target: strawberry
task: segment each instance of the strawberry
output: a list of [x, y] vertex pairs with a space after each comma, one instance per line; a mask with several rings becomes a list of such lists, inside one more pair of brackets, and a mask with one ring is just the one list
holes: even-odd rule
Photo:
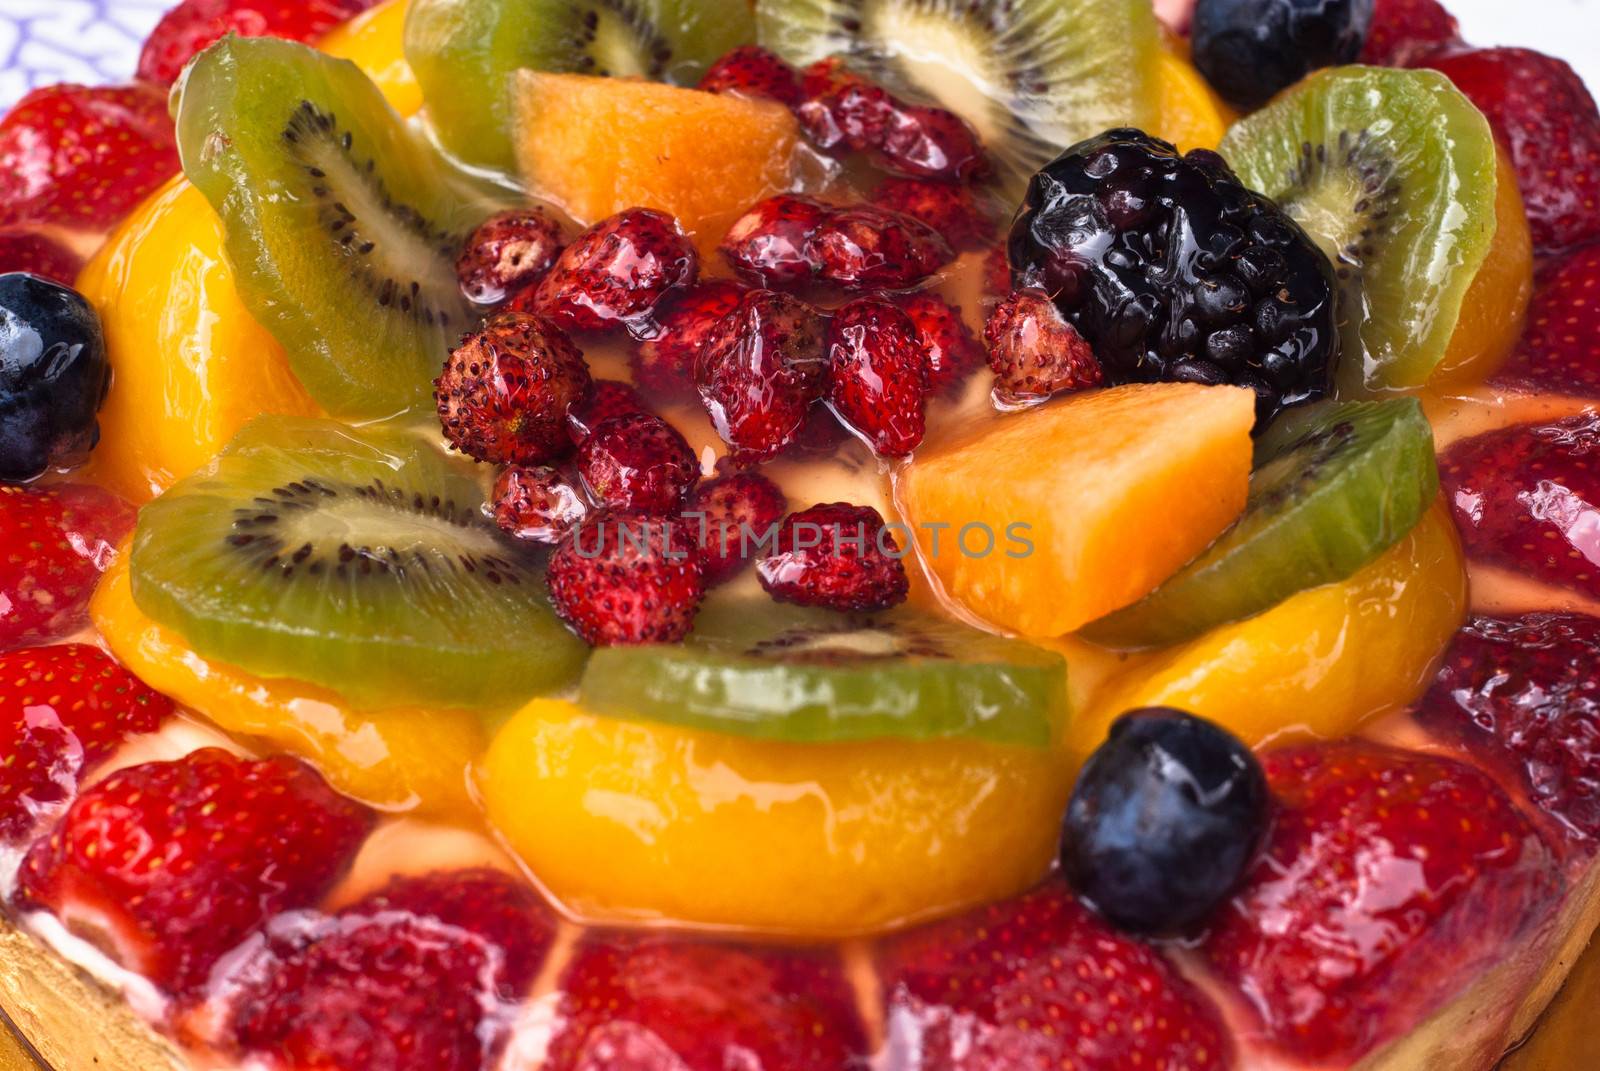
[[801, 72], [801, 103], [794, 109], [802, 128], [813, 144], [825, 151], [867, 151], [881, 145], [896, 105], [895, 99], [885, 90], [848, 70], [840, 59], [831, 57], [813, 63]]
[[81, 643], [25, 649], [0, 655], [0, 756], [0, 842], [15, 841], [34, 830], [42, 818], [54, 818], [75, 793], [81, 777], [111, 755], [129, 737], [154, 732], [173, 711], [172, 702], [143, 684], [97, 648]]
[[123, 963], [173, 992], [184, 993], [204, 984], [214, 963], [276, 912], [314, 904], [343, 872], [373, 824], [370, 811], [336, 794], [311, 767], [287, 756], [248, 762], [218, 748], [205, 748], [172, 762], [154, 762], [121, 770], [86, 790], [69, 808], [51, 836], [33, 845], [20, 872], [19, 896], [23, 905], [51, 910], [69, 927], [102, 944]]
[[996, 399], [1008, 405], [1038, 401], [1058, 393], [1095, 388], [1103, 382], [1103, 371], [1090, 346], [1063, 316], [1044, 290], [1029, 288], [1013, 292], [992, 311], [985, 325], [988, 362], [995, 375]]
[[567, 411], [567, 427], [573, 443], [580, 446], [598, 424], [611, 417], [626, 414], [652, 412], [646, 402], [632, 386], [616, 380], [596, 380], [582, 399], [571, 404]]
[[497, 477], [491, 496], [493, 514], [497, 525], [514, 538], [531, 542], [553, 544], [558, 542], [587, 515], [589, 507], [580, 490], [555, 468], [510, 466]]
[[0, 228], [0, 273], [25, 272], [68, 286], [72, 285], [83, 265], [83, 258], [43, 234], [20, 228]]
[[580, 352], [554, 321], [525, 313], [509, 312], [492, 317], [453, 350], [435, 384], [435, 401], [445, 436], [458, 450], [480, 461], [524, 465], [538, 464], [570, 453], [572, 446], [567, 425], [568, 408], [589, 393], [591, 374]]
[[660, 395], [673, 396], [693, 393], [693, 368], [699, 350], [716, 325], [737, 307], [746, 288], [730, 280], [721, 279], [705, 282], [681, 295], [643, 332], [632, 353], [631, 366], [635, 381], [645, 388]]
[[70, 634], [87, 624], [85, 609], [99, 574], [109, 565], [119, 542], [133, 529], [134, 510], [112, 493], [91, 485], [57, 484], [44, 487], [0, 486], [0, 650], [52, 640]]
[[1561, 898], [1562, 882], [1538, 833], [1486, 773], [1454, 760], [1352, 741], [1291, 747], [1267, 752], [1261, 759], [1278, 806], [1262, 855], [1231, 902], [1220, 910], [1202, 950], [1218, 974], [1237, 988], [1258, 1017], [1267, 1039], [1300, 1061], [1347, 1065], [1423, 1021], [1444, 997], [1440, 978], [1468, 979], [1499, 960]]
[[733, 93], [751, 97], [773, 100], [792, 108], [800, 103], [801, 87], [798, 71], [773, 53], [756, 45], [745, 45], [734, 49], [715, 62], [701, 79], [697, 89], [715, 93]]
[[887, 609], [904, 601], [909, 591], [909, 582], [902, 558], [904, 554], [875, 508], [830, 502], [788, 515], [780, 525], [774, 549], [756, 565], [760, 584], [776, 601], [848, 612], [873, 612]]
[[482, 305], [498, 305], [508, 297], [537, 282], [553, 265], [567, 243], [560, 223], [545, 209], [534, 206], [498, 213], [479, 225], [466, 241], [457, 260], [456, 269], [463, 293], [469, 300]]
[[692, 449], [673, 425], [653, 414], [637, 413], [614, 416], [597, 424], [578, 450], [577, 468], [585, 489], [596, 503], [613, 508], [661, 514], [676, 513], [685, 494], [699, 478], [699, 466]]
[[651, 209], [633, 208], [608, 218], [585, 230], [566, 248], [538, 286], [513, 300], [511, 308], [545, 314], [565, 330], [600, 331], [647, 322], [656, 306], [673, 291], [691, 286], [698, 275], [698, 258], [695, 248], [673, 217]]
[[947, 242], [932, 228], [909, 216], [871, 205], [863, 204], [834, 210], [827, 215], [812, 237], [810, 250], [817, 266], [817, 278], [848, 290], [905, 289], [915, 286], [949, 262], [955, 255]]
[[1415, 714], [1432, 731], [1464, 742], [1472, 754], [1556, 820], [1555, 839], [1581, 845], [1587, 855], [1600, 837], [1600, 683], [1592, 669], [1600, 663], [1600, 619], [1578, 614], [1536, 613], [1513, 619], [1475, 617], [1458, 633], [1433, 684]]
[[701, 484], [691, 494], [685, 507], [684, 518], [694, 532], [704, 564], [707, 587], [724, 582], [741, 571], [749, 559], [749, 553], [784, 516], [788, 504], [782, 490], [766, 477], [754, 472], [739, 472]]
[[906, 1071], [1125, 1071], [1135, 1067], [1212, 1071], [1229, 1067], [1231, 1045], [1216, 1009], [1153, 948], [1116, 932], [1080, 903], [1063, 883], [1053, 881], [1023, 896], [987, 906], [885, 940], [876, 957], [887, 1007], [888, 1064]]
[[1518, 349], [1497, 378], [1536, 389], [1592, 397], [1600, 395], [1600, 245], [1582, 250], [1561, 261], [1545, 276], [1531, 302], [1527, 328]]
[[908, 316], [889, 302], [875, 298], [858, 298], [835, 311], [829, 327], [829, 403], [841, 420], [862, 436], [879, 456], [904, 457], [913, 451], [925, 435], [925, 406], [928, 389], [926, 370], [927, 356], [918, 339], [916, 328]]
[[547, 581], [555, 609], [580, 637], [594, 646], [677, 642], [683, 638], [691, 628], [705, 590], [703, 566], [688, 524], [630, 511], [608, 511], [592, 515], [574, 529], [551, 556], [547, 569]]
[[1548, 254], [1573, 249], [1600, 236], [1600, 110], [1577, 74], [1564, 61], [1527, 49], [1495, 48], [1425, 58], [1418, 63], [1442, 71], [1482, 110], [1511, 155], [1537, 252]]
[[871, 159], [879, 167], [896, 175], [954, 183], [971, 181], [987, 173], [988, 164], [976, 132], [964, 119], [949, 110], [935, 107], [910, 105], [897, 101], [888, 118], [881, 143], [876, 146]]
[[501, 872], [484, 869], [395, 878], [387, 887], [329, 918], [296, 914], [280, 917], [240, 966], [231, 989], [226, 1029], [231, 1048], [278, 1059], [283, 1065], [331, 1071], [472, 1071], [490, 1065], [503, 1039], [511, 1004], [527, 991], [552, 942], [556, 920], [530, 887]]
[[562, 978], [557, 1030], [542, 1071], [790, 1071], [843, 1071], [866, 1066], [866, 1042], [849, 984], [837, 957], [829, 952], [734, 946], [696, 940], [598, 933], [583, 942]]
[[86, 86], [59, 84], [31, 91], [0, 122], [0, 224], [45, 223], [99, 231], [111, 227], [179, 169], [174, 130], [165, 94], [147, 86]]
[[1547, 425], [1521, 425], [1494, 431], [1454, 444], [1440, 458], [1440, 475], [1470, 558], [1514, 570], [1533, 579], [1566, 586], [1600, 598], [1600, 529], [1594, 521], [1600, 497], [1600, 472], [1595, 462], [1600, 449], [1600, 416], [1585, 414]]
[[1001, 300], [1008, 296], [1012, 289], [1011, 271], [1006, 247], [1000, 244], [985, 257], [983, 279], [986, 299]]
[[1360, 63], [1383, 66], [1407, 66], [1427, 55], [1460, 42], [1458, 22], [1435, 0], [1376, 0], [1368, 33], [1360, 58]]
[[986, 354], [962, 318], [960, 310], [931, 293], [921, 292], [902, 299], [899, 304], [914, 326], [918, 342], [926, 358], [926, 374], [930, 391], [957, 391], [972, 373], [986, 364]]
[[788, 446], [805, 426], [810, 410], [826, 389], [826, 361], [823, 318], [814, 307], [796, 298], [769, 290], [755, 290], [743, 295], [737, 308], [715, 326], [696, 358], [695, 382], [716, 430], [742, 460], [767, 460]]
[[815, 234], [833, 211], [832, 207], [809, 197], [785, 194], [759, 202], [731, 225], [719, 247], [721, 254], [734, 269], [766, 287], [796, 286], [811, 281], [821, 268], [811, 246]]
[[889, 178], [876, 187], [870, 197], [874, 205], [915, 218], [940, 234], [952, 247], [959, 248], [981, 244], [993, 235], [994, 224], [980, 204], [970, 186], [903, 178]]
[[138, 78], [163, 88], [171, 85], [192, 57], [226, 35], [277, 37], [312, 43], [379, 0], [185, 0], [162, 17], [143, 46], [138, 65]]

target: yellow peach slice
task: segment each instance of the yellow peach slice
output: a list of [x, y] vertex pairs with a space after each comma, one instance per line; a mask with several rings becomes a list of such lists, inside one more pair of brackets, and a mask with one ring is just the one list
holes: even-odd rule
[[318, 47], [330, 55], [351, 60], [371, 78], [397, 113], [404, 117], [415, 115], [423, 105], [421, 89], [403, 53], [403, 33], [410, 0], [387, 0], [333, 30], [319, 42]]
[[1227, 129], [1238, 117], [1221, 99], [1189, 61], [1187, 42], [1169, 34], [1164, 36], [1164, 46], [1157, 56], [1155, 82], [1158, 106], [1156, 127], [1151, 133], [1175, 144], [1182, 151], [1200, 148], [1215, 150]]

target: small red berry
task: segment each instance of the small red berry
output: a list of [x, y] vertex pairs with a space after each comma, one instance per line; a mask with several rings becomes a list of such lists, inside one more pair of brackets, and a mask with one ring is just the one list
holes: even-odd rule
[[880, 457], [904, 457], [913, 451], [925, 435], [925, 406], [927, 394], [926, 356], [910, 317], [889, 302], [876, 298], [859, 298], [834, 311], [829, 330], [829, 403], [840, 419], [863, 437]]
[[983, 243], [993, 236], [994, 225], [970, 186], [903, 178], [889, 178], [877, 186], [872, 194], [872, 202], [880, 207], [909, 216], [925, 224], [941, 235], [952, 247], [959, 248]]
[[482, 223], [468, 239], [457, 261], [456, 269], [463, 293], [469, 300], [482, 305], [498, 305], [508, 297], [538, 281], [553, 265], [566, 243], [561, 224], [548, 212], [538, 206], [499, 213]]
[[910, 584], [901, 557], [903, 553], [875, 508], [830, 502], [790, 515], [781, 523], [774, 552], [757, 563], [761, 586], [777, 601], [847, 612], [872, 612], [887, 609], [906, 600]]
[[101, 573], [113, 561], [117, 545], [134, 526], [135, 514], [131, 506], [110, 492], [93, 485], [57, 484], [39, 487], [0, 486], [0, 650], [45, 642], [68, 635], [87, 624], [87, 604]]
[[988, 165], [976, 133], [966, 121], [947, 109], [907, 105], [896, 101], [885, 128], [882, 141], [873, 154], [874, 163], [885, 170], [912, 178], [934, 179], [949, 182], [966, 182], [987, 172]]
[[736, 308], [746, 288], [735, 282], [723, 279], [705, 282], [681, 295], [658, 317], [634, 348], [630, 361], [635, 381], [653, 393], [670, 396], [693, 392], [693, 368], [699, 350], [717, 323]]
[[705, 590], [703, 566], [688, 523], [627, 511], [607, 511], [590, 516], [563, 541], [548, 561], [547, 582], [556, 611], [586, 642], [596, 646], [678, 642], [690, 631]]
[[685, 495], [699, 477], [699, 467], [692, 449], [673, 425], [651, 413], [616, 415], [597, 424], [578, 450], [577, 469], [589, 496], [601, 506], [659, 514], [675, 513]]
[[526, 303], [567, 330], [599, 331], [646, 322], [655, 308], [672, 290], [692, 286], [698, 274], [698, 256], [691, 242], [673, 217], [651, 209], [632, 208], [600, 222], [581, 233], [565, 250], [531, 295], [519, 295], [513, 305], [520, 307]]
[[756, 472], [740, 472], [701, 484], [691, 493], [683, 515], [696, 535], [704, 563], [707, 587], [724, 582], [742, 570], [755, 547], [782, 518], [788, 506], [782, 490], [768, 478]]
[[812, 251], [812, 239], [834, 209], [812, 198], [795, 195], [779, 195], [756, 204], [731, 226], [718, 249], [732, 267], [769, 288], [801, 285], [814, 279], [821, 266]]
[[630, 385], [616, 380], [596, 380], [583, 398], [570, 406], [567, 412], [567, 427], [573, 443], [580, 446], [599, 423], [614, 416], [637, 413], [652, 413], [651, 409], [640, 394]]
[[811, 253], [818, 267], [818, 278], [848, 290], [911, 289], [950, 261], [955, 255], [946, 241], [934, 229], [911, 217], [871, 205], [863, 204], [834, 210], [827, 216], [812, 238]]
[[995, 398], [1004, 405], [1027, 404], [1060, 393], [1099, 387], [1103, 380], [1102, 369], [1090, 346], [1065, 319], [1044, 291], [1032, 288], [1015, 291], [992, 312], [985, 326], [989, 365], [995, 374]]
[[510, 466], [499, 475], [492, 492], [493, 515], [497, 525], [514, 538], [530, 542], [556, 544], [587, 515], [588, 505], [579, 489], [554, 468]]
[[813, 404], [821, 398], [827, 385], [823, 319], [816, 309], [796, 298], [769, 290], [754, 290], [743, 296], [737, 309], [718, 324], [697, 356], [695, 382], [718, 434], [746, 460], [761, 460], [774, 456], [793, 441], [806, 422]]
[[801, 101], [801, 86], [798, 72], [774, 53], [755, 45], [746, 45], [734, 49], [715, 62], [701, 79], [697, 88], [714, 93], [730, 93], [773, 100], [792, 108]]
[[796, 109], [796, 115], [809, 140], [823, 151], [863, 151], [881, 147], [895, 107], [895, 99], [885, 90], [850, 72], [838, 58], [827, 58], [811, 65], [802, 72], [802, 101]]
[[985, 259], [983, 279], [986, 298], [998, 301], [1009, 295], [1012, 288], [1011, 271], [1006, 247], [1002, 244], [991, 251]]
[[924, 292], [911, 295], [900, 302], [901, 309], [908, 316], [915, 327], [917, 338], [926, 356], [926, 371], [930, 392], [958, 390], [972, 373], [986, 364], [985, 351], [962, 318], [960, 310], [931, 293]]

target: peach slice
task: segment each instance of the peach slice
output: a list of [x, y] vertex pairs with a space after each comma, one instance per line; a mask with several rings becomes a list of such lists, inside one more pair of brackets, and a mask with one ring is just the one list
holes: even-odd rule
[[421, 89], [403, 51], [404, 26], [411, 0], [386, 0], [333, 30], [317, 44], [319, 49], [334, 56], [351, 60], [371, 78], [397, 113], [408, 118], [420, 111], [423, 103]]

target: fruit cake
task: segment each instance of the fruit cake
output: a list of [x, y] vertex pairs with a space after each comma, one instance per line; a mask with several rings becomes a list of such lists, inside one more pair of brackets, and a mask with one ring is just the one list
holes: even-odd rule
[[[43, 1067], [255, 1071], [1488, 1071], [1529, 1034], [1600, 925], [1600, 143], [1600, 111], [1567, 64], [1529, 50], [1469, 46], [1435, 0], [1143, 0], [636, 0], [183, 0], [149, 38], [133, 85], [38, 89], [0, 121], [0, 1006]], [[1564, 1064], [1592, 1067], [1600, 1048], [1581, 1025]]]

